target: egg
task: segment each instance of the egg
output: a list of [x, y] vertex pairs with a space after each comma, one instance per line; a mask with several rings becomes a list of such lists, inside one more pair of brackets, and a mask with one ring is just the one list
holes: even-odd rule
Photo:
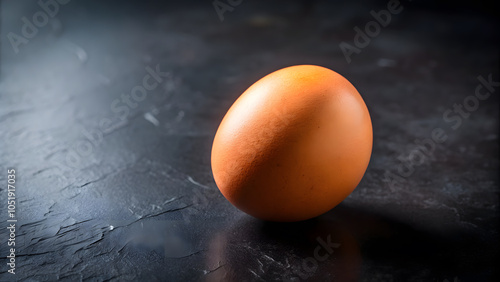
[[361, 96], [352, 84], [341, 75], [329, 69], [313, 65], [297, 65], [278, 70], [264, 77], [253, 84], [235, 101], [222, 120], [214, 137], [211, 155], [212, 172], [217, 186], [225, 198], [236, 207], [247, 214], [264, 220], [284, 222], [300, 221], [312, 218], [331, 210], [348, 196], [360, 182], [368, 166], [372, 149], [372, 126], [369, 112]]

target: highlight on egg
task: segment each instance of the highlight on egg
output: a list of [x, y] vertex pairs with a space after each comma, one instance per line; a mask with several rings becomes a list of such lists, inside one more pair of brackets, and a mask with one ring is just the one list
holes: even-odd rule
[[341, 75], [329, 69], [313, 65], [297, 65], [278, 70], [260, 79], [247, 89], [232, 105], [221, 122], [214, 138], [211, 155], [212, 172], [217, 186], [227, 200], [245, 213], [264, 220], [286, 222], [305, 220], [318, 216], [332, 209], [342, 201], [354, 190], [361, 180], [368, 166], [372, 149], [372, 125], [368, 110], [361, 96], [352, 84]]

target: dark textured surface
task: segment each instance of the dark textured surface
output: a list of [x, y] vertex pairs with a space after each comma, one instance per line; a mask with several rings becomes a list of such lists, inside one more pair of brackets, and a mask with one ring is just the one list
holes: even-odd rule
[[[352, 43], [355, 26], [362, 27], [372, 19], [369, 10], [386, 8], [384, 1], [355, 4], [339, 4], [278, 1], [271, 5], [261, 1], [244, 1], [220, 20], [210, 1], [157, 5], [157, 1], [92, 3], [74, 0], [60, 7], [59, 12], [15, 53], [7, 36], [11, 31], [21, 35], [22, 16], [29, 18], [42, 9], [33, 1], [1, 1], [0, 122], [1, 280], [51, 281], [168, 280], [246, 281], [250, 280], [377, 281], [495, 281], [498, 251], [498, 88], [459, 124], [444, 121], [443, 114], [475, 91], [479, 75], [498, 81], [498, 26], [489, 11], [403, 2], [404, 8], [348, 65], [339, 47], [341, 40]], [[348, 78], [363, 96], [370, 111], [374, 128], [374, 147], [371, 162], [359, 187], [340, 205], [323, 216], [305, 222], [285, 224], [263, 222], [241, 213], [225, 200], [214, 183], [210, 167], [210, 148], [217, 126], [232, 102], [252, 83], [269, 72], [293, 64], [316, 64], [331, 68]], [[16, 276], [6, 273], [7, 237], [6, 188], [8, 167], [17, 169], [17, 199]], [[169, 74], [136, 105], [113, 101], [143, 82], [148, 67], [157, 67]], [[415, 152], [415, 141], [431, 138], [433, 129], [442, 127], [448, 138], [410, 170], [398, 157]], [[321, 261], [313, 259], [320, 240], [333, 242], [331, 255], [321, 248]], [[399, 175], [387, 183], [387, 174]]]

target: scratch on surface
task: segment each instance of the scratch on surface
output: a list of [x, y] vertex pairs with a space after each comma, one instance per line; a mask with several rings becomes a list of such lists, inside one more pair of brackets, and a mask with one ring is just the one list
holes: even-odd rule
[[150, 214], [141, 216], [137, 219], [127, 224], [122, 226], [117, 226], [113, 228], [116, 229], [122, 227], [127, 227], [140, 221], [144, 219], [152, 218], [168, 213], [177, 211], [182, 210], [191, 206], [193, 205], [191, 204], [185, 206], [173, 209], [165, 210], [154, 214]]
[[44, 217], [51, 213], [53, 208], [56, 204], [58, 202], [53, 202], [51, 206], [49, 207], [47, 212], [45, 214], [44, 212]]
[[30, 198], [26, 199], [19, 201], [20, 203], [24, 203], [29, 202], [35, 200], [35, 198]]
[[275, 260], [269, 256], [267, 255], [263, 255], [263, 257], [264, 257], [274, 262], [275, 262]]
[[18, 257], [29, 257], [33, 256], [42, 255], [53, 253], [56, 251], [47, 251], [45, 252], [37, 253], [21, 254], [15, 256]]
[[176, 197], [174, 197], [164, 202], [163, 205], [165, 205], [174, 201], [177, 199], [178, 199], [182, 198], [182, 196], [178, 198]]
[[264, 266], [262, 262], [258, 259], [257, 260], [258, 264], [259, 262], [259, 269], [262, 274], [264, 272], [263, 267]]
[[128, 242], [124, 244], [117, 252], [117, 253], [121, 253], [124, 249], [130, 242]]
[[[92, 241], [93, 237], [90, 237], [70, 244], [64, 244], [64, 246], [65, 248], [73, 246], [77, 246], [83, 244], [85, 244], [74, 251], [73, 250], [73, 254], [75, 254], [80, 251], [87, 249], [88, 246], [93, 244], [103, 239], [103, 237], [102, 233], [98, 235], [100, 236], [100, 238], [94, 241]], [[88, 244], [86, 243], [91, 242], [93, 243]]]
[[259, 279], [262, 279], [258, 274], [250, 269], [248, 269], [251, 273]]
[[102, 242], [100, 241], [104, 240], [104, 236], [101, 235], [101, 238], [100, 238], [93, 242], [89, 244], [84, 248], [82, 249], [88, 249], [99, 242]]
[[225, 266], [227, 264], [222, 264], [224, 265], [221, 265], [211, 270], [205, 270], [203, 271], [205, 276], [206, 275], [207, 275], [212, 273]]
[[51, 167], [44, 168], [37, 171], [32, 174], [32, 176], [35, 176], [46, 171], [48, 171], [52, 169], [59, 169], [58, 167], [54, 166], [49, 166]]
[[75, 269], [76, 268], [80, 265], [81, 265], [86, 261], [83, 260], [81, 260], [79, 261], [71, 267], [71, 269]]
[[[81, 185], [79, 185], [75, 187], [73, 186], [75, 188], [83, 188], [89, 185], [103, 180], [109, 177], [117, 174], [123, 171], [124, 170], [128, 169], [133, 166], [124, 166], [117, 169], [104, 174], [97, 178], [93, 180], [91, 180]], [[72, 187], [73, 184], [71, 184], [60, 190], [62, 191], [71, 187]], [[74, 196], [69, 199], [76, 197], [77, 195]]]
[[[164, 206], [174, 201], [182, 198], [182, 196], [178, 197], [174, 197], [170, 199], [167, 200], [160, 205], [152, 204], [152, 211], [154, 211], [158, 209], [161, 209], [163, 205]], [[128, 208], [129, 211], [134, 215], [138, 217], [139, 220], [140, 218], [141, 220], [142, 216], [135, 213], [132, 209]], [[132, 204], [132, 208], [133, 206], [135, 209], [135, 205]]]
[[144, 216], [138, 220], [145, 218], [150, 218], [162, 215], [167, 213], [181, 210], [189, 207], [193, 205], [191, 204], [183, 207], [167, 210], [154, 214], [152, 214]]
[[63, 230], [68, 229], [72, 230], [75, 228], [71, 228], [69, 227], [73, 227], [82, 223], [88, 222], [94, 219], [89, 219], [85, 220], [77, 222], [74, 223], [66, 226], [62, 226], [60, 227], [58, 232], [55, 234], [58, 235], [68, 232], [69, 231], [66, 231], [62, 233], [60, 232]]
[[77, 193], [74, 195], [68, 198], [70, 200], [77, 197], [77, 196], [81, 194], [78, 190]]
[[211, 188], [207, 186], [200, 183], [196, 181], [190, 176], [187, 177], [187, 178], [189, 182], [190, 182], [196, 185], [206, 189], [210, 189]]
[[121, 170], [118, 170], [105, 174], [98, 178], [87, 182], [78, 187], [81, 188], [82, 188], [90, 184], [92, 184], [100, 181], [103, 180], [112, 175], [119, 172]]
[[115, 247], [111, 248], [110, 250], [106, 251], [102, 251], [98, 254], [94, 256], [97, 257], [111, 254], [115, 251]]
[[192, 256], [193, 256], [206, 250], [200, 250], [198, 251], [197, 251], [187, 255], [178, 257], [166, 257], [164, 258], [171, 259], [179, 259], [186, 258]]
[[144, 114], [144, 118], [148, 121], [152, 123], [153, 125], [158, 126], [159, 126], [160, 122], [150, 113], [148, 112]]
[[27, 228], [25, 227], [35, 226], [39, 225], [45, 221], [47, 219], [42, 219], [40, 220], [31, 222], [24, 224], [23, 224], [19, 227], [23, 227]]
[[82, 64], [86, 63], [88, 59], [88, 55], [84, 49], [74, 43], [68, 41], [67, 44], [71, 51], [75, 53], [75, 54]]

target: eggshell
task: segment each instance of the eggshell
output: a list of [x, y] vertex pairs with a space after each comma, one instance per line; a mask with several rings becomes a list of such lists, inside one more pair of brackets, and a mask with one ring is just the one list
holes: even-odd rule
[[336, 72], [323, 67], [311, 65], [299, 65], [285, 68], [274, 72], [257, 81], [236, 100], [224, 117], [218, 129], [213, 142], [211, 161], [214, 178], [217, 185], [224, 197], [241, 210], [255, 217], [272, 221], [298, 221], [308, 219], [322, 214], [336, 206], [350, 194], [360, 182], [368, 165], [372, 148], [372, 125], [368, 110], [361, 96], [350, 82]]

